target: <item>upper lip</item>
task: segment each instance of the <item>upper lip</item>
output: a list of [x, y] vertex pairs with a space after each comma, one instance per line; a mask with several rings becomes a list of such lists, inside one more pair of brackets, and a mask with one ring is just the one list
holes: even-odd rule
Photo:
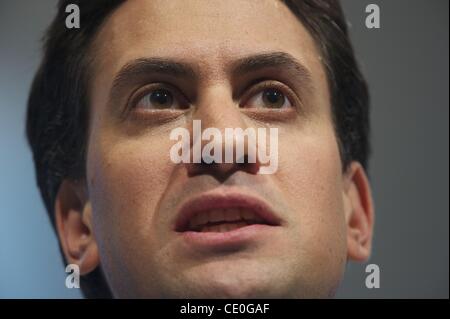
[[189, 224], [190, 220], [194, 215], [211, 210], [216, 209], [238, 208], [250, 210], [263, 221], [261, 223], [273, 226], [279, 226], [281, 223], [281, 218], [277, 216], [275, 212], [267, 202], [253, 195], [249, 195], [242, 192], [233, 191], [224, 193], [212, 192], [202, 194], [191, 199], [182, 204], [175, 220], [174, 227], [175, 231], [181, 232], [189, 230]]

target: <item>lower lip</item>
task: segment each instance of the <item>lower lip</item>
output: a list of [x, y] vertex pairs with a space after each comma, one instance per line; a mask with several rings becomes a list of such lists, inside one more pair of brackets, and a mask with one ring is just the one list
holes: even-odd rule
[[202, 232], [188, 231], [179, 233], [185, 243], [190, 246], [201, 249], [236, 249], [250, 243], [267, 238], [266, 235], [278, 227], [261, 224], [253, 224], [225, 232]]

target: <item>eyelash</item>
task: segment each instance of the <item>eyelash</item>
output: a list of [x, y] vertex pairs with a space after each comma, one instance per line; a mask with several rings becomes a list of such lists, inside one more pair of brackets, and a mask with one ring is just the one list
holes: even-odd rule
[[[285, 85], [279, 82], [271, 80], [260, 80], [255, 84], [251, 85], [250, 89], [245, 90], [246, 92], [242, 101], [245, 101], [239, 103], [239, 108], [246, 108], [246, 103], [247, 103], [258, 94], [262, 93], [268, 89], [275, 89], [284, 95], [291, 105], [289, 108], [295, 108], [297, 104], [297, 95], [289, 88]], [[160, 83], [153, 83], [140, 88], [133, 92], [129, 100], [127, 109], [130, 110], [136, 109], [140, 101], [148, 95], [157, 90], [166, 90], [173, 95], [174, 100], [178, 101], [180, 105], [187, 105], [186, 109], [189, 108], [190, 104], [189, 100], [173, 86], [167, 83], [162, 82]]]
[[132, 94], [128, 104], [129, 105], [128, 109], [136, 109], [140, 101], [147, 96], [154, 92], [158, 90], [166, 90], [172, 94], [174, 99], [180, 102], [179, 105], [188, 105], [190, 104], [187, 98], [173, 86], [167, 83], [162, 82], [160, 83], [154, 83], [150, 84], [138, 89], [134, 92]]
[[257, 83], [252, 85], [251, 87], [245, 95], [245, 98], [243, 99], [244, 103], [239, 103], [240, 108], [245, 108], [246, 103], [248, 103], [252, 98], [268, 89], [275, 89], [280, 92], [284, 95], [291, 105], [291, 108], [293, 108], [299, 103], [296, 103], [297, 99], [295, 93], [285, 85], [279, 82], [271, 80], [267, 80], [265, 81], [261, 80]]

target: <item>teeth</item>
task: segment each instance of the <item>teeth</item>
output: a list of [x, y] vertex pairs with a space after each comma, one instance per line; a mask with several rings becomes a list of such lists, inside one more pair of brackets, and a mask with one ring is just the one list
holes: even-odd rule
[[225, 216], [224, 216], [226, 221], [236, 221], [241, 219], [240, 212], [240, 210], [238, 209], [226, 209], [225, 212]]
[[206, 225], [200, 228], [199, 231], [202, 232], [226, 232], [240, 228], [249, 225], [245, 222], [238, 222], [236, 223], [225, 223], [217, 225]]
[[189, 229], [204, 232], [225, 232], [251, 224], [263, 222], [263, 220], [248, 209], [232, 208], [227, 209], [216, 209], [211, 211], [199, 213], [192, 217], [189, 223]]
[[199, 213], [201, 214], [197, 214], [198, 218], [198, 224], [196, 225], [202, 225], [208, 223], [209, 219], [208, 214], [207, 214]]
[[217, 222], [224, 221], [225, 219], [225, 210], [220, 209], [216, 209], [216, 210], [211, 211], [208, 213], [209, 217], [208, 215], [209, 222]]
[[241, 209], [243, 210], [240, 210], [240, 213], [241, 219], [246, 220], [252, 220], [256, 218], [255, 214], [254, 214], [250, 211], [245, 209]]
[[201, 220], [201, 218], [205, 215], [203, 214], [196, 214], [190, 221], [189, 227], [192, 229], [193, 228], [195, 228], [203, 224], [204, 224]]
[[222, 232], [221, 227], [221, 225], [214, 225], [210, 227], [210, 232]]

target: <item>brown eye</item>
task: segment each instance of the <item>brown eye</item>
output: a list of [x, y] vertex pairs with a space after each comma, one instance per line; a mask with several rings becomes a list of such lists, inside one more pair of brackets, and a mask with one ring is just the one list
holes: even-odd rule
[[284, 106], [286, 98], [285, 97], [283, 93], [276, 89], [267, 89], [262, 92], [262, 99], [267, 108], [280, 108]]
[[269, 87], [261, 90], [250, 98], [246, 103], [246, 107], [251, 108], [281, 109], [292, 107], [292, 105], [290, 101], [283, 92], [283, 91], [274, 87]]
[[149, 109], [169, 109], [173, 108], [174, 103], [174, 99], [172, 93], [165, 89], [156, 89], [149, 93], [144, 96], [138, 103], [137, 107]]
[[169, 91], [162, 89], [158, 89], [160, 90], [156, 90], [149, 94], [149, 100], [151, 104], [155, 106], [155, 108], [170, 108], [172, 105], [174, 100], [172, 95]]
[[184, 98], [182, 94], [178, 93], [172, 89], [168, 89], [164, 87], [154, 87], [154, 89], [146, 89], [144, 95], [141, 95], [142, 97], [134, 103], [134, 108], [150, 110], [178, 110], [185, 109], [189, 108], [189, 102]]

